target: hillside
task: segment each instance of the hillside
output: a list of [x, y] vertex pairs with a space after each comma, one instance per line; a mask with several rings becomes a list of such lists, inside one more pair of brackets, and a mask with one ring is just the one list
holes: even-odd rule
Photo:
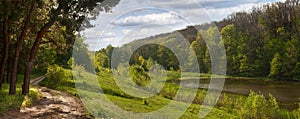
[[[216, 26], [219, 30], [214, 32], [220, 32], [221, 36], [221, 40], [225, 45], [227, 60], [227, 74], [229, 75], [255, 77], [270, 77], [275, 79], [288, 80], [295, 80], [300, 79], [300, 40], [299, 30], [300, 26], [300, 8], [299, 1], [291, 0], [284, 2], [278, 2], [262, 6], [262, 7], [253, 8], [250, 12], [238, 12], [230, 15], [221, 21], [208, 23], [203, 25], [189, 26], [187, 28], [169, 33], [162, 34], [142, 39], [136, 40], [121, 47], [129, 47], [150, 42], [162, 42], [166, 43], [176, 39], [186, 39], [191, 44], [190, 46], [195, 50], [198, 60], [198, 64], [202, 64], [199, 69], [205, 73], [210, 73], [209, 54], [205, 40], [200, 32], [212, 29]], [[170, 62], [165, 60], [170, 59], [177, 59], [172, 52], [166, 53], [168, 57], [164, 58], [158, 56], [164, 56], [158, 52], [169, 50], [161, 46], [152, 44], [153, 45], [147, 45], [139, 48], [131, 58], [131, 64], [137, 63], [138, 57], [141, 56], [146, 60], [150, 58], [162, 64], [166, 69], [174, 68], [172, 69], [179, 69], [177, 61]], [[181, 44], [176, 43], [177, 47]]]

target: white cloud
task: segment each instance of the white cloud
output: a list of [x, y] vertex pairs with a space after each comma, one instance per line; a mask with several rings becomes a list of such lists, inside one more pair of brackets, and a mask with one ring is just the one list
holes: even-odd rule
[[115, 47], [120, 46], [124, 44], [133, 41], [129, 39], [123, 39], [118, 37], [114, 37], [112, 38], [105, 38], [101, 40], [98, 44], [105, 47], [109, 45], [111, 45]]
[[236, 6], [225, 8], [209, 9], [207, 9], [207, 11], [208, 15], [212, 18], [210, 19], [216, 19], [220, 20], [224, 18], [233, 13], [238, 12], [244, 11], [245, 12], [249, 12], [249, 10], [250, 10], [254, 7], [256, 7], [268, 4], [270, 2], [262, 2], [257, 4], [253, 3], [243, 4]]
[[130, 30], [125, 30], [122, 32], [126, 34], [123, 35], [128, 39], [128, 38], [131, 39], [137, 39], [147, 37], [154, 35], [155, 35], [159, 32], [162, 32], [166, 30], [167, 29], [157, 27], [153, 27], [151, 28], [141, 28]]
[[201, 7], [208, 8], [225, 8], [242, 5], [243, 4], [253, 3], [255, 4], [268, 1], [269, 0], [171, 0], [167, 1], [159, 0], [152, 0], [152, 4], [157, 6], [161, 6], [169, 8], [184, 9], [190, 9], [199, 8], [199, 4]]
[[117, 36], [116, 35], [116, 33], [112, 32], [108, 32], [106, 33], [105, 33], [101, 36], [104, 38], [109, 38]]
[[88, 29], [87, 29], [83, 32], [82, 33], [83, 35], [87, 37], [91, 36], [100, 35], [100, 34], [101, 33], [96, 30], [92, 28]]
[[180, 19], [179, 18], [178, 16], [172, 13], [163, 13], [159, 14], [150, 14], [135, 16], [129, 16], [118, 20], [112, 23], [116, 25], [127, 26], [136, 26], [146, 24], [155, 24], [166, 25], [170, 25], [178, 23]]
[[157, 35], [157, 33], [164, 33], [173, 30], [168, 27], [161, 27], [157, 26], [159, 27], [145, 27], [139, 28], [125, 29], [121, 31], [122, 35], [120, 36], [116, 36], [112, 37], [102, 38], [99, 42], [93, 41], [95, 42], [90, 42], [93, 46], [97, 46], [97, 45], [95, 44], [99, 44], [98, 47], [99, 46], [105, 47], [110, 44], [113, 46], [120, 46], [127, 43], [131, 42], [131, 41], [147, 37], [155, 35]]
[[126, 29], [121, 32], [125, 35], [132, 31], [133, 30], [127, 29]]

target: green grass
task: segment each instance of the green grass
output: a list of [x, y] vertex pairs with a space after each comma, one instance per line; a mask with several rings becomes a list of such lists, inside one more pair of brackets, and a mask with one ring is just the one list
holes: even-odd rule
[[[102, 90], [107, 98], [115, 105], [126, 111], [134, 112], [139, 113], [143, 113], [155, 111], [160, 109], [169, 104], [174, 96], [178, 90], [178, 85], [171, 83], [166, 82], [162, 90], [159, 94], [152, 97], [143, 99], [131, 96], [122, 91], [117, 85], [114, 79], [109, 70], [98, 73], [97, 79], [93, 81], [93, 75], [89, 73], [83, 72], [75, 74], [80, 78], [76, 84], [81, 88], [81, 96], [80, 94], [82, 100], [88, 100], [93, 99], [95, 102], [94, 96], [99, 95], [99, 83], [101, 86]], [[300, 109], [292, 111], [288, 111], [284, 109], [279, 108], [277, 102], [276, 105], [272, 105], [274, 101], [270, 101], [266, 98], [261, 95], [255, 94], [248, 96], [250, 97], [245, 96], [227, 93], [223, 93], [220, 97], [218, 102], [216, 106], [205, 118], [209, 118], [213, 119], [220, 118], [289, 118], [296, 119], [300, 117]], [[54, 89], [65, 91], [78, 96], [76, 92], [74, 81], [70, 75], [71, 70], [62, 69], [65, 74], [59, 77], [63, 79], [52, 79], [48, 78], [40, 83], [44, 85]], [[200, 107], [206, 94], [206, 90], [198, 90], [196, 98], [188, 96], [192, 95], [188, 92], [184, 95], [180, 95], [184, 98], [190, 98], [195, 100], [193, 102], [190, 106], [181, 117], [183, 119], [191, 119], [198, 118], [198, 114], [200, 110]], [[88, 110], [93, 114], [95, 114], [101, 117], [107, 118], [116, 116], [126, 118], [126, 114], [122, 115], [116, 111], [110, 110], [110, 108], [105, 109], [98, 105], [94, 103], [87, 103], [88, 107], [92, 107]], [[179, 110], [174, 109], [169, 111], [165, 114], [176, 114]], [[183, 102], [175, 102], [178, 106], [187, 104], [182, 100]], [[103, 97], [95, 100], [100, 100], [97, 102], [103, 102]], [[184, 74], [188, 76], [188, 73]], [[177, 76], [173, 75], [175, 77]]]
[[[88, 85], [88, 87], [81, 96], [82, 99], [96, 95], [98, 90], [98, 84], [100, 84], [103, 92], [105, 93], [107, 98], [119, 107], [125, 110], [139, 113], [143, 113], [155, 111], [162, 108], [167, 105], [171, 102], [178, 89], [177, 85], [169, 83], [166, 84], [160, 94], [149, 98], [144, 99], [135, 97], [128, 95], [121, 90], [116, 84], [110, 72], [104, 72], [99, 74], [98, 81], [96, 81], [100, 83], [90, 83], [93, 81], [87, 81], [92, 78], [91, 74], [87, 73], [81, 73], [80, 76], [87, 79], [86, 81], [78, 82], [78, 86]], [[40, 85], [46, 86], [58, 90], [65, 91], [72, 94], [76, 93], [75, 87], [73, 79], [69, 76], [70, 70], [61, 69], [67, 74], [62, 76], [60, 80], [52, 79], [49, 77], [41, 82], [40, 81]], [[197, 104], [193, 104], [184, 114], [181, 118], [193, 118], [198, 117], [198, 113], [201, 106]], [[216, 117], [215, 114], [222, 112], [222, 114], [217, 114], [220, 115], [234, 116], [222, 110], [214, 109], [214, 113], [210, 114], [209, 118], [210, 117]], [[205, 95], [205, 91], [204, 90], [198, 91], [198, 95], [199, 99]], [[99, 106], [90, 104], [91, 107], [95, 106], [96, 110], [92, 113], [98, 112]], [[179, 105], [186, 105], [186, 103], [182, 102], [175, 102]], [[106, 116], [113, 116], [114, 114], [105, 113]], [[168, 110], [171, 111], [176, 111], [175, 112], [180, 110]], [[199, 104], [202, 101], [198, 101]], [[105, 111], [103, 109], [103, 114]], [[185, 95], [189, 95], [188, 93]], [[92, 111], [94, 110], [89, 110]]]
[[[39, 99], [41, 96], [39, 92], [36, 88], [31, 86], [30, 89], [29, 95], [25, 96], [21, 94], [21, 87], [23, 80], [23, 75], [18, 75], [17, 87], [16, 91], [18, 92], [14, 95], [10, 95], [8, 94], [9, 90], [9, 84], [5, 83], [3, 84], [3, 88], [1, 93], [0, 94], [0, 115], [5, 114], [5, 112], [12, 110], [19, 110], [20, 108], [33, 105], [35, 100]], [[38, 74], [37, 74], [30, 76], [33, 78], [35, 78], [41, 75]]]

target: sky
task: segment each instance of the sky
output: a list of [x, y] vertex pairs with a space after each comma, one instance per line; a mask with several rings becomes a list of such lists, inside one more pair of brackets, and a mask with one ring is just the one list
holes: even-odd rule
[[219, 21], [226, 17], [232, 13], [242, 11], [247, 11], [251, 10], [254, 6], [259, 6], [273, 2], [280, 1], [286, 1], [284, 0], [121, 0], [117, 6], [113, 8], [111, 12], [107, 13], [105, 12], [101, 12], [97, 19], [90, 22], [96, 27], [90, 28], [85, 30], [80, 33], [85, 39], [85, 43], [87, 43], [90, 51], [95, 51], [105, 47], [111, 44], [113, 46], [118, 47], [135, 40], [163, 33], [166, 33], [185, 28], [187, 26], [196, 25], [213, 21]]

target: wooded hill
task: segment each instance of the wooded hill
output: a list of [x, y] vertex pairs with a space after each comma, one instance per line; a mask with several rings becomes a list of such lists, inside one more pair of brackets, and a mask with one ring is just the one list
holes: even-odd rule
[[[221, 21], [201, 25], [189, 26], [185, 29], [172, 32], [134, 41], [125, 45], [120, 48], [116, 48], [109, 46], [105, 49], [100, 50], [95, 53], [99, 61], [99, 65], [103, 67], [110, 67], [110, 59], [113, 49], [122, 49], [122, 47], [126, 47], [154, 40], [158, 40], [166, 42], [171, 42], [177, 39], [176, 35], [180, 34], [191, 43], [190, 47], [194, 49], [196, 53], [201, 72], [204, 73], [210, 73], [210, 55], [205, 42], [198, 30], [205, 31], [218, 32], [215, 27], [211, 27], [214, 23], [222, 36], [221, 40], [225, 45], [227, 61], [227, 74], [235, 76], [260, 77], [270, 77], [274, 79], [289, 80], [295, 80], [300, 79], [300, 9], [299, 0], [288, 0], [285, 2], [278, 2], [254, 8], [250, 11], [233, 13]], [[139, 48], [132, 56], [131, 59], [130, 64], [135, 64], [142, 65], [146, 71], [147, 69], [147, 63], [156, 62], [162, 65], [166, 69], [181, 70], [175, 56], [169, 49], [160, 45], [150, 44]]]

